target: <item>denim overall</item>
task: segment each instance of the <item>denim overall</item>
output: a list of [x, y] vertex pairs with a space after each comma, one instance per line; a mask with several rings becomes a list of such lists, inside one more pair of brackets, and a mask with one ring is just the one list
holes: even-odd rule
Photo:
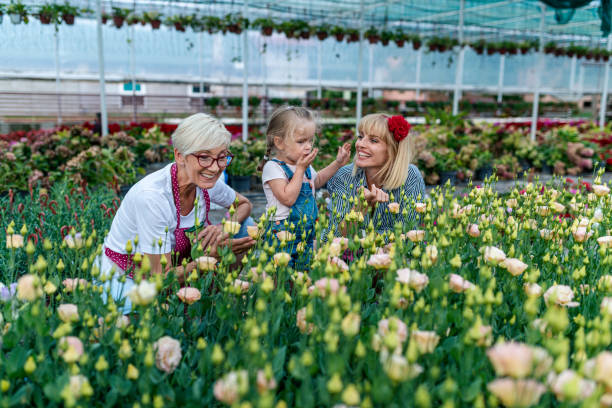
[[[298, 196], [296, 201], [290, 209], [289, 217], [285, 220], [275, 221], [272, 222], [271, 231], [273, 235], [272, 239], [278, 240], [275, 235], [278, 231], [287, 230], [295, 235], [295, 240], [286, 242], [286, 247], [282, 250], [291, 254], [292, 259], [289, 266], [299, 269], [307, 268], [310, 262], [315, 234], [314, 227], [318, 214], [318, 210], [313, 192], [310, 183], [303, 182]], [[285, 173], [290, 181], [295, 173], [283, 162], [276, 159], [270, 159], [280, 165]], [[297, 250], [297, 246], [300, 242], [304, 242], [304, 252], [300, 255]], [[306, 170], [306, 176], [308, 180], [311, 180], [310, 166]], [[286, 220], [288, 227], [284, 226]]]

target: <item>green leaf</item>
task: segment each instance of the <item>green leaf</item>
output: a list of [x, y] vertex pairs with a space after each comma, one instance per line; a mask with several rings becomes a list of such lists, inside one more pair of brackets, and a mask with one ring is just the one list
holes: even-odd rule
[[281, 378], [284, 371], [283, 367], [284, 367], [285, 358], [286, 354], [286, 346], [284, 346], [278, 350], [275, 355], [273, 359], [272, 367], [276, 378]]

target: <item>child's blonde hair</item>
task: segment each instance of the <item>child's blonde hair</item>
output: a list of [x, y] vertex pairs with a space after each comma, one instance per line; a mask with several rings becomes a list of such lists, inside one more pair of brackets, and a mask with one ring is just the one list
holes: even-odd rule
[[[389, 115], [379, 113], [375, 113], [364, 116], [359, 122], [358, 127], [358, 133], [380, 137], [387, 144], [388, 159], [377, 174], [382, 180], [383, 188], [390, 190], [400, 187], [404, 184], [408, 175], [408, 170], [414, 154], [413, 141], [409, 135], [398, 143], [394, 138], [393, 134], [389, 131], [388, 122]], [[357, 171], [356, 164], [353, 168], [353, 176], [355, 176]]]
[[267, 146], [265, 154], [262, 161], [259, 166], [258, 170], [261, 171], [266, 162], [268, 161], [275, 147], [274, 138], [279, 137], [284, 140], [287, 137], [292, 137], [300, 121], [312, 121], [318, 127], [315, 113], [304, 107], [292, 106], [284, 106], [276, 109], [270, 116], [266, 131], [266, 142]]

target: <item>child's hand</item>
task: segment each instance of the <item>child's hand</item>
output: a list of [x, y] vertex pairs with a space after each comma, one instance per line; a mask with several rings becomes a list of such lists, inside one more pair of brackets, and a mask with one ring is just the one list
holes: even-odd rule
[[339, 166], [343, 166], [347, 164], [350, 160], [351, 148], [351, 144], [347, 142], [338, 149], [336, 160], [338, 162]]
[[305, 171], [311, 164], [316, 156], [318, 152], [318, 148], [314, 148], [310, 153], [304, 155], [297, 160], [296, 165], [297, 168], [301, 168]]

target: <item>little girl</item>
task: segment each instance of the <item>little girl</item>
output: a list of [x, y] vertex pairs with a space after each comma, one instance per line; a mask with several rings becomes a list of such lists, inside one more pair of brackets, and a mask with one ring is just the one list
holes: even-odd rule
[[[316, 189], [321, 188], [350, 159], [351, 145], [347, 143], [340, 147], [335, 161], [319, 172], [315, 171], [311, 164], [319, 150], [313, 147], [317, 127], [313, 113], [306, 108], [289, 106], [276, 109], [270, 117], [266, 132], [267, 149], [263, 164], [262, 182], [267, 201], [267, 210], [275, 207], [276, 211], [270, 227], [273, 238], [280, 238], [279, 231], [285, 231], [286, 251], [292, 255], [291, 266], [302, 268], [308, 265], [314, 239], [314, 224], [318, 214], [314, 193]], [[304, 242], [304, 248], [298, 248], [300, 242]], [[303, 249], [304, 256], [298, 256]], [[270, 158], [271, 153], [275, 154]]]

